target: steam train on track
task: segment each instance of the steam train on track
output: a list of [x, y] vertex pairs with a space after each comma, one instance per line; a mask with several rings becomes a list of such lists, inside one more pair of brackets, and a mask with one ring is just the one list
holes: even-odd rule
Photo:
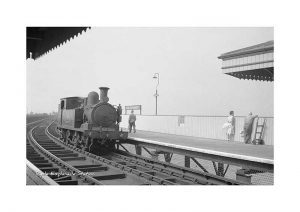
[[100, 100], [98, 93], [93, 91], [89, 93], [87, 97], [67, 97], [61, 99], [58, 109], [58, 119], [57, 129], [60, 135], [60, 138], [65, 142], [73, 145], [77, 147], [91, 152], [97, 154], [102, 154], [114, 148], [116, 142], [126, 140], [128, 136], [128, 132], [120, 130], [120, 126], [122, 110], [121, 106], [114, 106], [108, 103], [109, 99], [107, 95], [109, 88], [105, 87], [100, 87]]

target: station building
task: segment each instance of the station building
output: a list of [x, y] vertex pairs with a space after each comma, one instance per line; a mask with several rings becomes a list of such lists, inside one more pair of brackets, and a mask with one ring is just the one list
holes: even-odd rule
[[221, 54], [218, 58], [222, 60], [222, 67], [223, 73], [227, 74], [234, 77], [241, 79], [255, 80], [266, 81], [274, 81], [274, 41], [269, 41], [264, 43], [263, 43], [236, 50]]

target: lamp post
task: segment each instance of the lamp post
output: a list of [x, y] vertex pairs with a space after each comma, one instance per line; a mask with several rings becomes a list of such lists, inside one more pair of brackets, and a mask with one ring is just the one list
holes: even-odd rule
[[159, 73], [155, 73], [153, 77], [153, 79], [157, 79], [156, 92], [154, 95], [156, 99], [156, 110], [155, 115], [157, 115], [157, 98], [159, 95], [158, 94], [158, 90], [157, 90], [159, 83]]

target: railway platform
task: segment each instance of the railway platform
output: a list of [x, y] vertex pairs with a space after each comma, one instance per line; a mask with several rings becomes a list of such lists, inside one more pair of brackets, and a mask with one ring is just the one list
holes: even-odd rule
[[185, 149], [189, 150], [193, 150], [203, 152], [209, 152], [224, 155], [258, 161], [269, 163], [272, 163], [274, 156], [273, 146], [269, 145], [254, 145], [246, 144], [239, 142], [229, 142], [225, 140], [187, 136], [170, 134], [154, 132], [138, 130], [136, 133], [130, 133], [129, 136], [130, 139], [139, 141], [143, 141], [154, 144], [159, 144], [172, 147], [179, 146]]
[[133, 145], [135, 149], [135, 153], [139, 155], [145, 155], [146, 152], [150, 155], [156, 152], [160, 153], [164, 158], [165, 162], [172, 162], [172, 155], [181, 156], [181, 162], [186, 167], [191, 167], [191, 163], [193, 163], [204, 172], [212, 172], [209, 169], [208, 164], [213, 164], [213, 171], [220, 176], [225, 176], [228, 168], [234, 171], [234, 178], [246, 182], [251, 182], [252, 173], [267, 173], [272, 175], [274, 171], [274, 150], [272, 145], [252, 145], [239, 142], [229, 142], [225, 140], [205, 138], [170, 134], [138, 130], [136, 133], [130, 133], [127, 143]]

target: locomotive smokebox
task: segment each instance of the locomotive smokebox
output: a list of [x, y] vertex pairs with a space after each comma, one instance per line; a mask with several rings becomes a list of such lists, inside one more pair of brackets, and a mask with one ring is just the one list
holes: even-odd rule
[[100, 103], [106, 103], [110, 100], [109, 99], [107, 95], [109, 88], [107, 87], [99, 87], [100, 91]]

